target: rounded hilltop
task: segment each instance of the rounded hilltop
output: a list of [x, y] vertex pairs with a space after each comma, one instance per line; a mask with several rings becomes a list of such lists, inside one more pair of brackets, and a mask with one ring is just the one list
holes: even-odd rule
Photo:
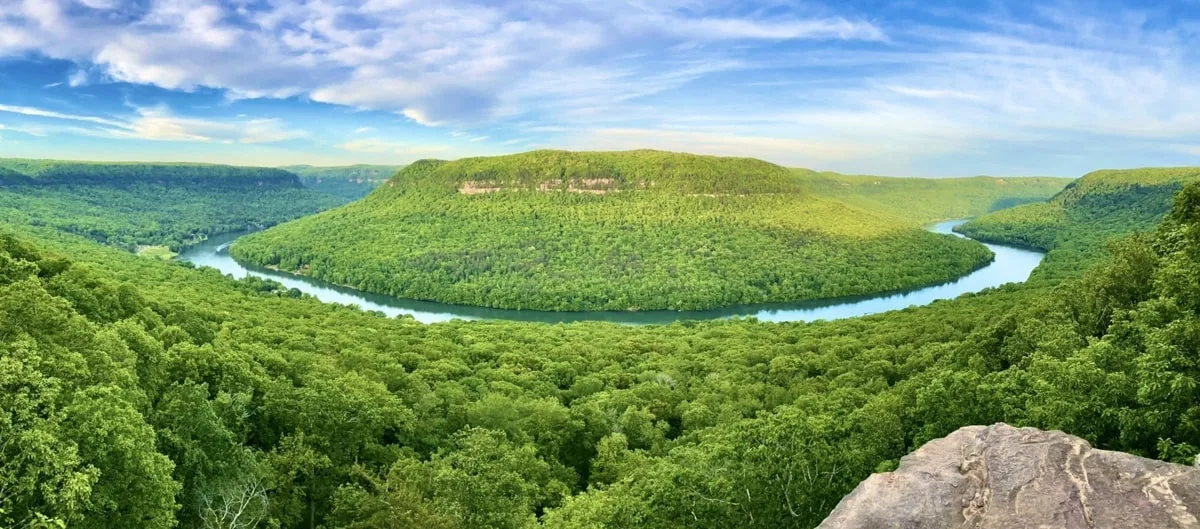
[[927, 233], [917, 224], [806, 190], [805, 173], [759, 160], [641, 150], [624, 152], [576, 152], [543, 150], [512, 155], [447, 161], [425, 160], [411, 164], [362, 201], [242, 238], [230, 249], [236, 259], [363, 290], [405, 298], [512, 309], [572, 311], [593, 310], [697, 310], [744, 304], [824, 299], [906, 289], [953, 279], [989, 261], [991, 253], [975, 242]]
[[960, 227], [963, 233], [980, 240], [1022, 246], [1049, 252], [1046, 261], [1035, 274], [1034, 280], [1062, 280], [1107, 257], [1108, 242], [1110, 238], [1136, 231], [1150, 231], [1158, 225], [1171, 209], [1176, 194], [1190, 182], [1200, 181], [1200, 167], [1163, 167], [1094, 171], [1068, 184], [1063, 190], [1044, 202], [1032, 203], [983, 215]]
[[794, 193], [800, 191], [799, 183], [787, 168], [757, 159], [711, 156], [648, 150], [608, 152], [579, 152], [556, 150], [539, 150], [504, 156], [464, 158], [456, 161], [426, 160], [417, 161], [402, 170], [389, 181], [387, 188], [407, 190], [433, 190], [463, 194], [481, 194], [505, 191], [568, 192], [599, 195], [629, 191], [650, 190], [688, 194]]

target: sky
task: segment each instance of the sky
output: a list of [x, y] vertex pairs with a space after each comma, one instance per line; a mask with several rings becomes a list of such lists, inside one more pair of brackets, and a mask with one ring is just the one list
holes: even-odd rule
[[854, 173], [920, 176], [1011, 175], [1077, 176], [1101, 168], [1200, 164], [1200, 0], [1169, 2], [1013, 2], [708, 0], [0, 0], [0, 157], [208, 162], [250, 165], [405, 163], [424, 158], [450, 159], [542, 149], [613, 150], [644, 148], [760, 158], [788, 166]]

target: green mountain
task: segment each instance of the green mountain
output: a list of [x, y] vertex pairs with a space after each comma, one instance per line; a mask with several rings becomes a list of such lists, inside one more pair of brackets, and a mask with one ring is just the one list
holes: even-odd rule
[[1028, 247], [1049, 252], [1045, 264], [1036, 276], [1035, 280], [1059, 280], [1077, 275], [1105, 255], [1105, 243], [1110, 239], [1134, 232], [1143, 232], [1153, 230], [1170, 210], [1173, 198], [1186, 183], [1200, 180], [1200, 168], [1193, 167], [1095, 171], [1082, 177], [1045, 202], [1025, 205], [979, 217], [960, 227], [960, 231], [978, 239]]
[[308, 165], [287, 166], [279, 168], [293, 173], [300, 177], [300, 181], [305, 187], [342, 198], [350, 201], [359, 199], [367, 195], [398, 172], [404, 166], [387, 166], [358, 164], [349, 166], [316, 167]]
[[[1194, 357], [1200, 324], [1200, 183], [1187, 184], [1153, 235], [1124, 240], [1087, 272], [1060, 285], [1012, 285], [921, 307], [863, 318], [801, 324], [719, 321], [635, 327], [596, 323], [552, 325], [505, 322], [456, 322], [428, 325], [318, 302], [257, 278], [235, 280], [212, 270], [140, 258], [46, 226], [6, 224], [0, 239], [0, 504], [0, 527], [74, 527], [206, 528], [231, 505], [247, 525], [290, 529], [399, 527], [595, 529], [601, 527], [672, 529], [815, 527], [867, 474], [890, 470], [914, 448], [966, 425], [1004, 423], [1070, 432], [1100, 447], [1191, 465], [1200, 445], [1200, 372]], [[1113, 204], [1133, 203], [1117, 193]]]
[[[978, 243], [925, 232], [917, 223], [873, 210], [867, 200], [860, 208], [812, 190], [812, 183], [788, 169], [759, 160], [648, 151], [612, 152], [538, 151], [509, 156], [413, 163], [363, 201], [240, 239], [230, 251], [238, 259], [368, 291], [408, 298], [503, 308], [570, 311], [591, 310], [705, 309], [730, 305], [831, 298], [905, 289], [949, 280], [988, 262], [991, 253]], [[1032, 181], [1015, 194], [993, 193], [986, 203], [1050, 195], [1058, 182]], [[896, 186], [895, 201], [934, 200], [936, 195], [903, 192], [915, 184]], [[923, 209], [932, 221], [953, 211]]]
[[805, 189], [813, 193], [837, 199], [854, 206], [921, 223], [937, 220], [968, 218], [1027, 203], [1044, 201], [1067, 186], [1072, 179], [1040, 177], [1003, 178], [982, 176], [963, 178], [886, 178], [876, 176], [848, 175], [826, 172], [819, 173], [804, 169], [794, 169], [795, 174], [804, 182]]
[[14, 183], [23, 183], [40, 186], [88, 185], [123, 186], [149, 183], [165, 185], [215, 188], [274, 187], [300, 187], [299, 182], [292, 173], [279, 169], [191, 163], [88, 162], [26, 159], [0, 159], [0, 182], [6, 182], [5, 174], [17, 173], [24, 178]]
[[295, 174], [278, 169], [199, 164], [163, 164], [80, 162], [48, 160], [0, 159], [0, 220], [14, 224], [51, 226], [62, 231], [83, 235], [104, 243], [161, 256], [216, 233], [262, 228], [340, 205], [349, 201], [306, 188]]

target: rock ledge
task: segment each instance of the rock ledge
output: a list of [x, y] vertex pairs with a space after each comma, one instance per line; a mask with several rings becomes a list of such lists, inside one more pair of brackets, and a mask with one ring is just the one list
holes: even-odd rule
[[955, 528], [984, 529], [1157, 529], [1200, 528], [1200, 469], [1166, 463], [1121, 453], [1094, 449], [1084, 440], [1067, 434], [999, 424], [990, 427], [976, 426], [963, 428], [944, 438], [932, 441], [904, 458], [895, 472], [872, 475], [847, 496], [817, 529], [932, 529]]

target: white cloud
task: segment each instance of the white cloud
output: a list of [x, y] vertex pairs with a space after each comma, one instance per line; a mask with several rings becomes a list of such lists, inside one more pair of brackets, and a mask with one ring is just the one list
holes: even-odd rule
[[788, 138], [675, 130], [616, 128], [591, 129], [568, 141], [565, 147], [573, 149], [622, 150], [644, 148], [648, 145], [665, 150], [732, 156], [746, 156], [764, 158], [782, 163], [792, 163], [797, 160], [815, 161], [825, 163], [856, 158], [869, 154], [874, 150], [874, 146], [846, 141], [832, 140], [804, 140]]
[[20, 114], [31, 116], [75, 121], [86, 122], [102, 125], [116, 127], [121, 127], [125, 125], [122, 122], [111, 119], [92, 116], [88, 116], [69, 114], [46, 110], [33, 107], [0, 104], [0, 112], [4, 112]]
[[306, 131], [288, 127], [281, 119], [254, 119], [244, 123], [241, 129], [241, 136], [238, 140], [242, 143], [273, 143], [310, 137], [310, 133]]
[[88, 83], [89, 77], [87, 71], [80, 69], [72, 73], [68, 78], [67, 84], [71, 87], [77, 87], [85, 85]]
[[13, 130], [36, 136], [44, 136], [57, 132], [96, 136], [159, 141], [200, 142], [273, 143], [309, 137], [310, 132], [289, 127], [282, 119], [269, 118], [208, 119], [175, 115], [166, 105], [135, 108], [136, 115], [126, 118], [111, 118], [64, 113], [33, 107], [0, 104], [0, 111], [47, 119], [91, 124], [99, 126], [90, 128], [55, 125], [47, 127], [14, 127]]
[[311, 136], [307, 131], [289, 128], [282, 120], [257, 118], [253, 119], [217, 120], [176, 116], [165, 106], [138, 108], [139, 116], [130, 122], [126, 135], [142, 139], [162, 141], [183, 141], [239, 143], [248, 144], [281, 142]]
[[6, 125], [0, 124], [0, 130], [5, 130], [35, 137], [44, 137], [49, 136], [49, 132], [44, 129], [39, 127], [19, 126]]
[[419, 109], [413, 108], [406, 108], [401, 112], [404, 116], [419, 124], [429, 126], [434, 126], [439, 124], [439, 122], [433, 120], [426, 116], [425, 112]]
[[85, 6], [95, 9], [105, 10], [114, 8], [116, 0], [79, 0], [79, 2]]
[[881, 29], [868, 22], [854, 22], [839, 18], [776, 22], [723, 18], [707, 18], [695, 20], [672, 20], [664, 22], [668, 31], [675, 31], [693, 37], [700, 37], [714, 39], [752, 39], [775, 40], [813, 39], [872, 40], [884, 40], [885, 36]]
[[[813, 165], [867, 159], [890, 163], [953, 156], [971, 160], [990, 153], [1012, 160], [1031, 150], [1053, 150], [1056, 155], [1103, 152], [1136, 141], [1149, 152], [1189, 153], [1180, 147], [1200, 144], [1200, 59], [1195, 22], [1154, 10], [1099, 8], [1065, 1], [1041, 3], [1030, 14], [1015, 19], [1004, 6], [940, 7], [932, 17], [920, 3], [892, 6], [876, 18], [863, 18], [852, 4], [774, 0], [757, 10], [733, 0], [548, 0], [537, 2], [462, 0], [270, 1], [148, 0], [132, 3], [92, 0], [66, 8], [66, 1], [0, 0], [0, 56], [40, 55], [72, 60], [92, 76], [183, 90], [218, 86], [234, 98], [303, 96], [318, 102], [391, 112], [420, 125], [452, 127], [454, 137], [470, 140], [477, 129], [497, 137], [524, 136], [541, 145], [674, 148], [755, 155]], [[279, 141], [300, 135], [281, 122], [253, 124], [254, 118], [203, 120], [153, 112], [120, 120], [85, 116], [81, 123], [147, 137], [188, 141]], [[342, 145], [349, 152], [399, 153], [410, 147], [375, 140]], [[482, 141], [469, 155], [489, 148]]]
[[427, 145], [387, 140], [375, 138], [350, 140], [338, 146], [343, 150], [355, 153], [395, 155], [407, 159], [426, 157], [443, 156], [451, 152], [451, 147], [443, 145]]
[[[121, 6], [110, 0], [85, 0], [86, 9], [62, 9], [58, 1], [0, 0], [0, 56], [32, 52], [94, 65], [113, 80], [185, 90], [203, 86], [227, 89], [234, 98], [307, 96], [316, 101], [399, 113], [420, 124], [476, 123], [502, 116], [572, 106], [573, 92], [545, 92], [546, 85], [535, 79], [556, 79], [556, 72], [593, 64], [600, 71], [619, 72], [613, 82], [585, 91], [587, 100], [621, 100], [639, 94], [657, 93], [706, 74], [693, 66], [706, 60], [699, 45], [735, 41], [772, 43], [793, 40], [882, 40], [883, 30], [869, 22], [835, 15], [812, 16], [792, 8], [773, 9], [769, 17], [758, 13], [731, 15], [734, 6], [719, 2], [618, 0], [596, 3], [571, 0], [503, 4], [481, 0], [446, 0], [434, 6], [420, 1], [371, 0], [365, 3], [285, 0], [255, 4], [209, 0], [154, 0]], [[646, 54], [651, 64], [632, 70], [625, 67], [631, 54]], [[660, 61], [668, 49], [673, 61]], [[694, 61], [677, 61], [684, 53]]]

